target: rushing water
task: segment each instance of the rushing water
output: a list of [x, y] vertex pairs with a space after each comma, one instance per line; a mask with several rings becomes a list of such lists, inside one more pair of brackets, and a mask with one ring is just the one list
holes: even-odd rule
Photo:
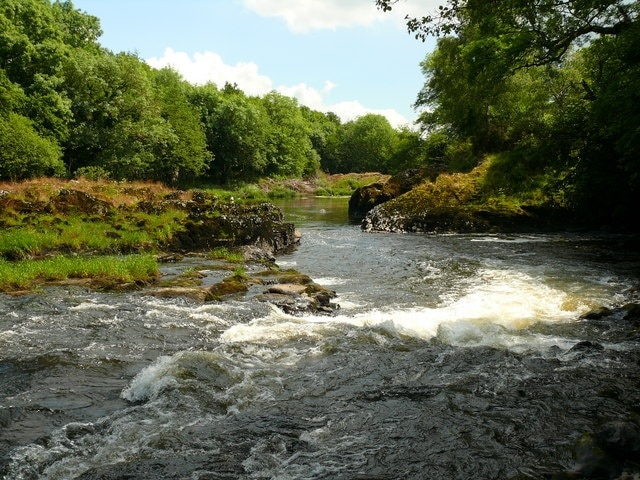
[[103, 294], [76, 288], [49, 288], [37, 294], [19, 297], [0, 296], [0, 476], [9, 479], [477, 479], [538, 478], [574, 467], [573, 448], [581, 436], [612, 420], [624, 420], [640, 413], [640, 338], [638, 324], [618, 317], [585, 319], [580, 316], [595, 308], [620, 306], [634, 299], [640, 258], [624, 237], [598, 237], [573, 234], [535, 235], [424, 235], [368, 234], [347, 223], [345, 200], [309, 199], [281, 204], [304, 235], [299, 250], [278, 259], [280, 266], [296, 268], [338, 292], [338, 315], [293, 317], [265, 304], [249, 301], [202, 304], [183, 299], [159, 299], [140, 292]]

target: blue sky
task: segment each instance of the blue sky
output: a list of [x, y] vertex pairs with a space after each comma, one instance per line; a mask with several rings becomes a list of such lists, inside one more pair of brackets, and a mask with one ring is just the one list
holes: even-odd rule
[[134, 52], [154, 67], [171, 65], [193, 84], [212, 81], [221, 87], [227, 82], [235, 83], [249, 95], [262, 95], [273, 90], [297, 98], [300, 103], [321, 111], [333, 111], [346, 121], [368, 112], [384, 114], [396, 126], [412, 123], [418, 115], [411, 106], [425, 80], [419, 65], [436, 41], [420, 42], [407, 33], [403, 18], [406, 13], [422, 15], [436, 10], [440, 0], [401, 0], [391, 14], [377, 11], [373, 0], [73, 0], [75, 7], [100, 19], [103, 32], [100, 43], [114, 52]]

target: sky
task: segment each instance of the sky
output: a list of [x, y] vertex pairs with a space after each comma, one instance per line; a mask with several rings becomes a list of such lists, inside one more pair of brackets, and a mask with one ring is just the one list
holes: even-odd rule
[[226, 83], [234, 83], [248, 95], [263, 95], [274, 90], [297, 99], [299, 103], [323, 112], [334, 112], [345, 122], [367, 113], [384, 114], [394, 127], [412, 126], [418, 114], [412, 106], [425, 80], [419, 64], [434, 47], [435, 40], [421, 42], [408, 33], [403, 19], [406, 14], [422, 16], [435, 11], [442, 0], [400, 0], [391, 13], [379, 11], [372, 0], [72, 0], [76, 8], [99, 18], [103, 33], [99, 40], [102, 46], [114, 52], [132, 52], [155, 68], [171, 66], [193, 84], [215, 83], [220, 89]]

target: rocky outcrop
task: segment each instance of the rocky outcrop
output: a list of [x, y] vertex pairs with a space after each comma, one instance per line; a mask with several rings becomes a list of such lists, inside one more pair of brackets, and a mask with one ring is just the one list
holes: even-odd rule
[[255, 297], [258, 301], [271, 303], [289, 314], [296, 315], [307, 313], [324, 314], [334, 314], [340, 306], [330, 301], [337, 296], [335, 292], [312, 282], [306, 285], [292, 284], [280, 284], [270, 287], [262, 294]]
[[[336, 292], [328, 289], [316, 283], [308, 276], [298, 273], [286, 272], [282, 274], [276, 271], [277, 278], [266, 281], [260, 278], [254, 278], [242, 275], [232, 275], [211, 286], [194, 285], [190, 286], [167, 286], [153, 288], [147, 291], [148, 295], [156, 296], [162, 298], [174, 298], [179, 297], [188, 298], [200, 302], [223, 301], [229, 298], [260, 301], [271, 304], [292, 315], [301, 315], [309, 313], [324, 315], [332, 315], [341, 307], [332, 301], [336, 296]], [[262, 285], [270, 282], [262, 292], [256, 295], [248, 295], [249, 287], [255, 285]], [[272, 272], [268, 272], [264, 275], [271, 276]]]
[[[193, 191], [189, 197], [185, 192], [177, 191], [162, 195], [157, 195], [153, 192], [135, 192], [146, 195], [141, 201], [128, 205], [115, 205], [84, 191], [70, 188], [61, 188], [47, 199], [33, 198], [18, 198], [5, 191], [0, 196], [0, 207], [2, 211], [33, 215], [46, 214], [85, 216], [89, 218], [115, 218], [116, 214], [125, 216], [135, 212], [143, 212], [150, 215], [156, 215], [175, 210], [187, 213], [176, 234], [162, 245], [155, 246], [171, 252], [183, 253], [195, 251], [202, 251], [220, 246], [230, 247], [253, 246], [260, 249], [262, 257], [272, 256], [293, 248], [299, 244], [300, 236], [292, 223], [285, 222], [282, 211], [270, 203], [243, 205], [232, 202], [220, 202], [215, 196], [203, 191]], [[111, 232], [107, 235], [117, 235]]]
[[111, 204], [83, 191], [63, 188], [59, 190], [58, 194], [50, 199], [46, 207], [47, 212], [58, 213], [71, 214], [75, 213], [104, 216], [112, 214], [112, 208]]
[[371, 209], [379, 205], [407, 192], [427, 179], [433, 180], [437, 177], [438, 173], [437, 169], [426, 167], [418, 169], [413, 169], [405, 171], [391, 177], [385, 182], [376, 182], [356, 189], [350, 198], [348, 211], [349, 217], [352, 221], [358, 221], [363, 219]]
[[278, 254], [294, 247], [299, 243], [299, 237], [292, 223], [285, 222], [282, 212], [276, 207], [271, 204], [266, 203], [254, 205], [220, 204], [209, 205], [191, 202], [187, 207], [189, 212], [188, 219], [184, 222], [182, 231], [177, 233], [168, 244], [168, 249], [176, 251], [188, 251], [209, 249], [220, 246], [235, 247], [250, 245], [256, 246], [272, 254]]
[[[533, 206], [520, 203], [515, 199], [508, 199], [503, 195], [493, 196], [487, 192], [485, 185], [489, 164], [481, 164], [469, 173], [461, 173], [435, 174], [434, 172], [423, 173], [417, 177], [413, 187], [408, 179], [404, 184], [409, 190], [369, 209], [362, 221], [362, 228], [366, 231], [399, 232], [456, 233], [516, 232], [566, 229], [570, 224], [570, 213], [556, 206], [537, 205]], [[359, 198], [352, 197], [354, 205], [361, 203]], [[387, 197], [381, 194], [376, 201]], [[377, 189], [372, 187], [369, 191], [372, 193]], [[411, 171], [404, 174], [411, 177]], [[429, 173], [437, 177], [429, 177]]]

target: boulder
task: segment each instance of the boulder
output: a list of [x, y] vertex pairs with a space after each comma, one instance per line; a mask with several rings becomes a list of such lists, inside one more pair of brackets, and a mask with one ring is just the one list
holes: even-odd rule
[[273, 205], [268, 203], [253, 205], [224, 204], [206, 203], [195, 204], [191, 201], [187, 207], [189, 215], [183, 226], [183, 230], [179, 232], [169, 241], [168, 248], [173, 251], [185, 251], [204, 250], [222, 246], [230, 248], [250, 245], [258, 247], [271, 256], [285, 252], [296, 247], [299, 243], [300, 238], [293, 224], [285, 221], [282, 211]]
[[82, 191], [64, 188], [59, 191], [57, 196], [51, 198], [48, 207], [51, 211], [63, 213], [67, 214], [72, 213], [77, 213], [90, 214], [102, 216], [109, 216], [112, 212], [112, 205], [86, 192]]
[[424, 167], [419, 169], [413, 169], [402, 172], [393, 176], [386, 182], [377, 182], [356, 189], [350, 198], [348, 207], [349, 217], [352, 221], [359, 221], [363, 219], [371, 209], [379, 205], [407, 192], [427, 179], [434, 179], [438, 176], [438, 171], [432, 167]]
[[[337, 296], [335, 292], [315, 283], [308, 277], [304, 275], [298, 275], [295, 283], [281, 283], [271, 286], [261, 295], [255, 296], [258, 301], [271, 303], [280, 308], [287, 313], [294, 315], [299, 315], [307, 313], [324, 314], [329, 315], [333, 314], [340, 308], [338, 304], [332, 303], [331, 300]], [[291, 278], [292, 275], [280, 279], [281, 281], [285, 278]]]
[[159, 287], [148, 291], [147, 294], [153, 296], [161, 298], [176, 298], [180, 297], [189, 298], [203, 303], [207, 298], [209, 291], [207, 287]]
[[553, 478], [580, 478], [599, 479], [622, 478], [637, 478], [640, 472], [637, 460], [640, 456], [640, 427], [636, 421], [615, 420], [607, 423], [602, 426], [594, 433], [585, 434], [579, 441], [575, 449], [576, 464], [572, 470], [556, 476]]

